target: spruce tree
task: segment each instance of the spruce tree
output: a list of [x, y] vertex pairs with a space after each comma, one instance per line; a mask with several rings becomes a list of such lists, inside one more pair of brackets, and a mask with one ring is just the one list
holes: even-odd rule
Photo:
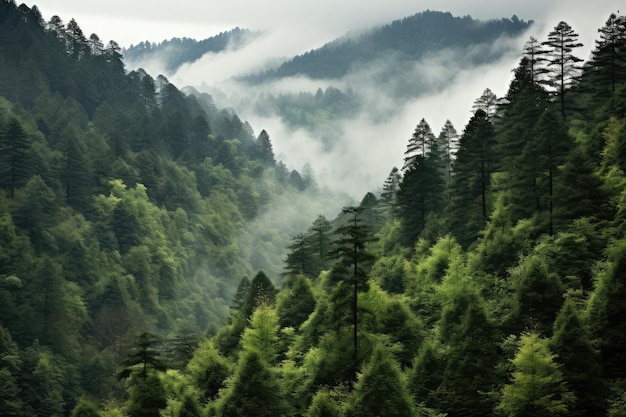
[[548, 35], [548, 39], [542, 43], [546, 48], [546, 78], [542, 81], [557, 94], [560, 104], [561, 114], [564, 118], [566, 109], [565, 96], [567, 91], [572, 87], [582, 68], [580, 64], [583, 60], [575, 56], [572, 51], [584, 45], [578, 41], [579, 35], [574, 31], [568, 23], [561, 21], [555, 27]]
[[353, 356], [355, 363], [358, 357], [358, 294], [367, 290], [367, 272], [371, 266], [374, 256], [367, 250], [366, 245], [374, 239], [368, 227], [362, 220], [362, 208], [351, 206], [343, 207], [344, 223], [334, 232], [339, 236], [335, 244], [334, 255], [337, 260], [331, 272], [332, 278], [337, 284], [332, 297], [333, 301], [346, 318], [345, 310], [350, 311], [353, 345]]
[[415, 413], [415, 407], [405, 377], [396, 361], [393, 359], [393, 355], [378, 344], [374, 349], [371, 357], [359, 376], [347, 405], [345, 413], [346, 417], [365, 417], [374, 416], [397, 417], [413, 417]]
[[495, 134], [492, 124], [486, 112], [479, 109], [469, 121], [459, 142], [459, 148], [455, 162], [452, 209], [452, 230], [459, 243], [466, 246], [475, 239], [479, 231], [483, 228], [489, 213], [489, 205], [488, 195], [490, 190], [491, 176], [494, 166], [494, 156]]
[[562, 372], [555, 360], [555, 355], [550, 351], [547, 340], [542, 338], [535, 332], [526, 332], [521, 336], [518, 350], [512, 362], [514, 366], [511, 382], [503, 388], [501, 399], [495, 410], [499, 414], [509, 417], [542, 417], [567, 416], [574, 400], [574, 396], [568, 389]]
[[29, 158], [30, 141], [20, 122], [16, 118], [11, 118], [5, 129], [0, 124], [0, 173], [2, 186], [8, 188], [10, 197], [14, 198], [16, 188], [23, 185], [27, 179], [31, 168]]
[[596, 416], [605, 415], [606, 407], [604, 400], [607, 389], [601, 366], [600, 355], [582, 311], [576, 306], [576, 302], [571, 298], [567, 298], [564, 303], [554, 323], [553, 335], [550, 340], [550, 348], [556, 355], [556, 361], [562, 365], [562, 372], [577, 400], [572, 408], [572, 413], [577, 415]]
[[592, 58], [590, 65], [596, 83], [605, 87], [601, 91], [607, 91], [614, 94], [618, 85], [626, 80], [626, 17], [615, 13], [611, 13], [604, 26], [598, 29], [600, 39], [596, 41], [596, 47], [592, 54]]

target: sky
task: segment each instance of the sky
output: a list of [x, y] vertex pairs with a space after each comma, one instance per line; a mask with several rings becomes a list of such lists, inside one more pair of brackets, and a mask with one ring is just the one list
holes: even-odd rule
[[617, 0], [499, 0], [369, 0], [365, 2], [361, 0], [215, 0], [208, 1], [192, 0], [161, 1], [146, 0], [37, 0], [36, 4], [46, 20], [56, 14], [66, 22], [74, 17], [86, 34], [96, 33], [102, 39], [107, 41], [112, 39], [125, 46], [146, 40], [159, 41], [173, 37], [188, 37], [203, 39], [237, 26], [242, 28], [280, 31], [294, 44], [300, 45], [302, 52], [315, 47], [351, 29], [386, 23], [427, 9], [449, 11], [456, 15], [469, 15], [477, 19], [484, 19], [517, 16], [521, 19], [534, 21], [554, 26], [560, 20], [565, 20], [576, 30], [580, 32], [582, 41], [586, 36], [582, 33], [593, 32], [604, 23], [610, 13], [619, 9]]
[[[516, 15], [519, 19], [536, 21], [533, 28], [511, 48], [519, 52], [530, 34], [542, 41], [560, 20], [567, 21], [578, 34], [584, 46], [577, 55], [586, 60], [597, 38], [597, 30], [620, 5], [617, 0], [502, 0], [498, 1], [474, 0], [200, 0], [155, 1], [141, 0], [40, 0], [36, 3], [46, 21], [56, 14], [66, 23], [73, 17], [87, 36], [94, 32], [105, 42], [114, 40], [124, 47], [144, 41], [158, 42], [174, 37], [207, 38], [236, 27], [267, 32], [264, 40], [234, 53], [205, 57], [168, 78], [177, 86], [224, 83], [233, 73], [232, 69], [263, 66], [268, 58], [292, 56], [306, 52], [348, 32], [386, 23], [426, 10], [450, 11], [453, 15], [485, 20]], [[470, 117], [473, 100], [489, 87], [499, 96], [504, 95], [520, 56], [517, 52], [486, 68], [469, 69], [459, 74], [455, 82], [436, 94], [406, 103], [385, 123], [374, 123], [365, 115], [343, 123], [344, 131], [351, 133], [338, 140], [333, 152], [325, 152], [318, 141], [303, 130], [289, 130], [278, 118], [267, 118], [245, 113], [242, 118], [249, 121], [257, 134], [264, 128], [270, 135], [276, 156], [293, 169], [299, 169], [307, 162], [311, 164], [321, 185], [348, 192], [358, 199], [367, 191], [373, 191], [383, 183], [391, 168], [402, 165], [403, 152], [414, 128], [421, 118], [425, 118], [436, 135], [449, 118], [460, 133]], [[292, 88], [315, 91], [317, 87], [325, 88], [328, 84], [303, 80], [292, 80]], [[425, 62], [420, 70], [440, 70]]]

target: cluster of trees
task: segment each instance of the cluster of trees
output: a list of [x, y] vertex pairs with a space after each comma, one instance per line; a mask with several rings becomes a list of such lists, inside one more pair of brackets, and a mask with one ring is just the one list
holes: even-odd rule
[[[305, 75], [313, 79], [341, 78], [358, 67], [391, 57], [400, 62], [407, 60], [414, 61], [428, 53], [447, 48], [458, 48], [471, 45], [489, 44], [502, 36], [514, 37], [524, 32], [533, 22], [526, 22], [517, 18], [483, 21], [475, 20], [468, 16], [455, 18], [450, 12], [425, 11], [358, 34], [348, 34], [330, 42], [317, 49], [307, 52], [281, 64], [278, 68], [247, 78], [252, 82], [256, 82], [283, 77]], [[499, 51], [492, 51], [491, 55], [485, 54], [469, 57], [474, 64], [487, 63], [497, 57]]]
[[[292, 172], [274, 158], [268, 133], [257, 135], [231, 111], [219, 110], [208, 94], [185, 95], [163, 77], [153, 78], [141, 70], [126, 72], [118, 53], [87, 49], [74, 21], [65, 27], [57, 16], [45, 24], [36, 9], [0, 1], [0, 66], [10, 82], [0, 82], [0, 411], [7, 416], [325, 416], [481, 416], [618, 416], [626, 413], [625, 326], [626, 215], [626, 161], [626, 19], [617, 13], [608, 17], [588, 63], [576, 58], [577, 34], [563, 21], [542, 42], [530, 38], [506, 96], [499, 99], [488, 89], [476, 101], [472, 118], [460, 133], [448, 121], [436, 137], [425, 119], [420, 121], [408, 142], [404, 165], [391, 171], [379, 196], [368, 192], [359, 204], [347, 206], [332, 220], [321, 215], [291, 239], [259, 222], [259, 213], [272, 201], [316, 191], [311, 167]], [[286, 247], [283, 279], [242, 253], [279, 263]], [[252, 224], [263, 238], [251, 243], [247, 230]]]
[[[268, 132], [257, 134], [231, 110], [220, 110], [209, 95], [185, 95], [164, 77], [151, 78], [144, 70], [127, 71], [116, 42], [104, 46], [95, 33], [87, 38], [73, 19], [66, 25], [57, 15], [45, 22], [36, 6], [17, 5], [13, 0], [1, 0], [0, 9], [0, 229], [0, 415], [68, 415], [82, 395], [100, 399], [124, 393], [124, 383], [114, 377], [131, 351], [136, 335], [145, 331], [159, 336], [174, 364], [183, 360], [178, 338], [191, 332], [198, 336], [213, 332], [229, 315], [229, 303], [241, 277], [258, 269], [279, 270], [289, 239], [283, 229], [263, 223], [257, 216], [275, 199], [291, 200], [316, 190], [312, 169], [290, 170], [282, 161], [276, 161]], [[263, 256], [256, 256], [259, 236], [263, 236]]]
[[[289, 127], [307, 129], [330, 150], [337, 137], [347, 134], [341, 122], [357, 116], [362, 112], [373, 119], [382, 120], [395, 111], [393, 105], [387, 106], [380, 96], [384, 91], [395, 103], [446, 87], [443, 82], [415, 69], [433, 56], [437, 56], [441, 63], [441, 69], [450, 71], [450, 77], [454, 77], [452, 69], [462, 61], [466, 67], [496, 62], [507, 51], [495, 43], [500, 38], [518, 36], [532, 24], [515, 18], [485, 21], [475, 20], [468, 16], [461, 18], [448, 13], [433, 11], [426, 11], [357, 34], [349, 33], [322, 46], [286, 61], [276, 68], [259, 74], [238, 77], [240, 81], [262, 87], [263, 82], [292, 77], [307, 77], [318, 80], [336, 80], [344, 91], [332, 85], [323, 90], [319, 88], [316, 92], [304, 91], [297, 93], [261, 93], [258, 98], [244, 97], [237, 105], [239, 109], [249, 106], [258, 114], [279, 116]], [[371, 98], [371, 88], [377, 91]]]
[[[475, 101], [473, 116], [460, 134], [448, 121], [437, 137], [424, 119], [419, 122], [408, 143], [404, 167], [392, 170], [379, 197], [368, 192], [359, 205], [346, 207], [333, 221], [319, 216], [306, 232], [294, 235], [286, 260], [285, 281], [278, 291], [261, 271], [252, 281], [242, 280], [228, 325], [201, 345], [185, 369], [158, 373], [165, 403], [162, 414], [235, 416], [252, 415], [362, 416], [393, 415], [615, 416], [624, 414], [624, 312], [623, 269], [626, 250], [622, 204], [626, 190], [621, 150], [624, 144], [626, 85], [624, 74], [626, 33], [625, 18], [612, 14], [603, 28], [590, 62], [583, 63], [574, 57], [578, 36], [562, 21], [541, 45], [531, 38], [505, 97], [498, 99], [489, 89]], [[219, 385], [196, 380], [198, 360], [203, 361], [207, 375], [222, 375]], [[618, 28], [609, 42], [606, 34], [617, 20]], [[565, 44], [554, 44], [554, 37], [569, 38]], [[615, 62], [604, 59], [614, 53]]]
[[262, 33], [236, 27], [230, 31], [221, 32], [217, 35], [198, 41], [188, 38], [174, 38], [157, 43], [146, 41], [141, 42], [136, 45], [132, 45], [122, 50], [125, 61], [135, 63], [149, 62], [150, 60], [157, 59], [163, 60], [165, 73], [172, 75], [183, 65], [189, 63], [193, 63], [207, 53], [218, 53], [223, 52], [228, 49], [233, 50], [239, 49], [255, 38], [261, 35]]
[[286, 125], [294, 129], [305, 128], [319, 138], [327, 149], [331, 148], [337, 136], [342, 134], [339, 121], [356, 117], [362, 106], [361, 99], [349, 88], [345, 93], [334, 87], [330, 86], [323, 90], [319, 87], [315, 94], [308, 92], [301, 92], [297, 94], [287, 93], [282, 93], [276, 96], [270, 93], [261, 93], [254, 103], [254, 113], [264, 116], [278, 116], [284, 121]]

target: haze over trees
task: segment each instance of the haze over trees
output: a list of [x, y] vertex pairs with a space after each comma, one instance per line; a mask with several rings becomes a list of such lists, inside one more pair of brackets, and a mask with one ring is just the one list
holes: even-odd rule
[[[8, 416], [373, 416], [619, 416], [626, 413], [626, 347], [624, 274], [626, 270], [625, 161], [626, 126], [625, 27], [623, 15], [613, 13], [599, 31], [597, 46], [587, 63], [576, 55], [575, 29], [560, 21], [547, 40], [529, 39], [505, 96], [499, 99], [488, 89], [476, 99], [468, 125], [432, 127], [419, 116], [414, 131], [408, 133], [404, 166], [391, 168], [379, 187], [331, 216], [303, 213], [288, 232], [263, 216], [279, 202], [288, 214], [302, 197], [330, 204], [310, 165], [293, 171], [275, 157], [270, 131], [257, 133], [231, 109], [220, 109], [209, 94], [185, 94], [163, 76], [153, 78], [142, 70], [127, 71], [118, 45], [83, 34], [77, 22], [54, 16], [46, 23], [37, 8], [0, 1], [0, 377], [0, 414]], [[565, 71], [542, 57], [557, 58], [553, 33], [562, 33], [571, 46], [561, 49]]]

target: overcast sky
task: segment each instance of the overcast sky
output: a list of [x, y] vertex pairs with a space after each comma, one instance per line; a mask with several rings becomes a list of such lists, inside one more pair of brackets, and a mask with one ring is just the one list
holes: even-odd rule
[[242, 28], [279, 31], [290, 38], [295, 48], [304, 51], [319, 46], [325, 42], [351, 29], [389, 22], [427, 9], [449, 11], [456, 15], [470, 15], [475, 18], [484, 19], [516, 16], [525, 20], [532, 19], [550, 29], [561, 20], [567, 21], [581, 36], [581, 40], [591, 42], [595, 39], [596, 29], [604, 23], [610, 13], [617, 10], [619, 2], [615, 0], [438, 0], [213, 0], [206, 1], [194, 0], [159, 1], [150, 0], [109, 0], [105, 1], [65, 0], [40, 0], [36, 3], [46, 20], [57, 14], [65, 23], [74, 17], [86, 34], [96, 33], [105, 42], [112, 39], [125, 46], [145, 40], [158, 42], [175, 36], [203, 39], [237, 26]]

